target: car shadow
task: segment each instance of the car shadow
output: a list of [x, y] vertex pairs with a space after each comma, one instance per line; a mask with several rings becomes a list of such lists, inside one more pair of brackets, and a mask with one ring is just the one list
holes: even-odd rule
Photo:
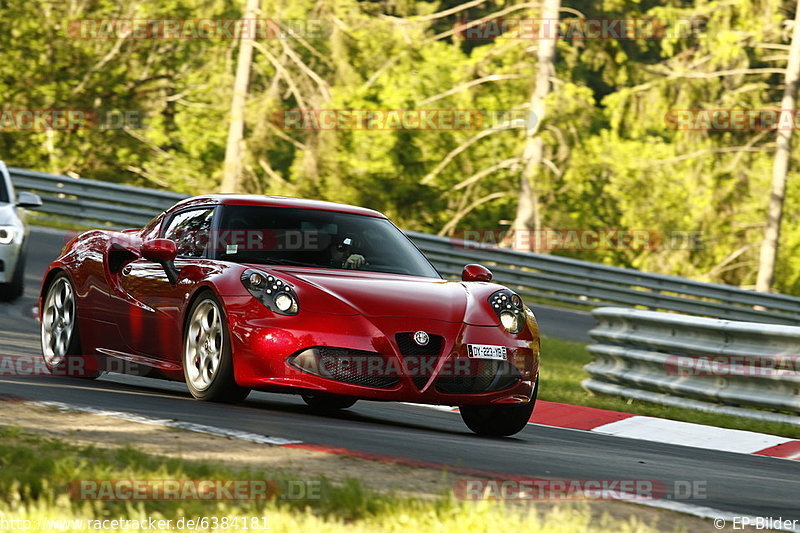
[[[23, 394], [17, 394], [12, 389], [10, 395], [26, 399], [56, 401], [90, 407], [123, 411], [133, 410], [142, 414], [185, 420], [183, 407], [190, 405], [192, 410], [202, 409], [205, 414], [218, 420], [224, 426], [226, 420], [240, 418], [247, 411], [257, 417], [259, 412], [270, 412], [302, 417], [313, 423], [336, 421], [412, 431], [419, 431], [442, 435], [506, 442], [526, 442], [520, 437], [485, 437], [474, 434], [465, 427], [457, 414], [393, 402], [378, 402], [361, 400], [352, 408], [323, 412], [305, 405], [299, 395], [271, 393], [255, 391], [245, 401], [234, 404], [202, 402], [193, 399], [184, 383], [116, 374], [106, 374], [95, 380], [57, 377], [0, 378], [0, 389], [6, 389], [2, 383], [24, 385]], [[110, 395], [129, 397], [124, 401], [113, 400], [113, 407], [108, 400]], [[180, 405], [157, 404], [166, 399], [178, 400]], [[92, 399], [97, 400], [103, 398], [97, 405]], [[349, 430], [358, 429], [350, 425]]]

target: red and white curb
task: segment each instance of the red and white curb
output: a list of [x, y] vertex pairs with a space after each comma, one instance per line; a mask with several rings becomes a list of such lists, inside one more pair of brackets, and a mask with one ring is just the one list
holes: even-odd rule
[[[643, 440], [668, 444], [794, 460], [800, 460], [800, 440], [754, 432], [716, 427], [587, 407], [539, 400], [529, 423], [553, 427], [589, 431], [606, 435]], [[173, 419], [164, 419], [130, 413], [73, 405], [51, 401], [27, 401], [19, 398], [26, 404], [53, 408], [65, 411], [81, 412], [146, 424], [185, 430], [263, 444], [313, 449], [330, 453], [351, 454], [350, 450], [310, 445], [305, 445], [302, 441], [268, 436], [242, 431], [197, 424]], [[407, 404], [451, 412], [457, 412], [456, 408], [416, 404]], [[414, 466], [428, 466], [415, 461]]]
[[800, 440], [749, 431], [730, 429], [593, 408], [538, 400], [531, 423], [554, 427], [584, 430], [614, 436], [721, 451], [758, 455], [787, 459], [800, 460]]
[[[645, 416], [581, 406], [538, 400], [530, 423], [545, 426], [586, 431], [627, 438], [720, 451], [757, 455], [794, 460], [800, 460], [800, 440], [749, 431], [730, 429]], [[451, 412], [459, 412], [457, 408], [442, 406], [407, 403], [410, 405]]]

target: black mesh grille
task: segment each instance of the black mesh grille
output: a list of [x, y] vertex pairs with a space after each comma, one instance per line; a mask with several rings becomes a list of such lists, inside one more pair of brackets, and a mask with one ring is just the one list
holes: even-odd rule
[[413, 368], [418, 369], [425, 369], [417, 375], [411, 377], [412, 381], [417, 389], [422, 389], [430, 379], [432, 370], [435, 366], [436, 361], [440, 355], [444, 342], [443, 336], [435, 335], [429, 335], [429, 341], [426, 345], [422, 346], [416, 343], [413, 338], [414, 334], [413, 332], [396, 333], [396, 341], [400, 350], [401, 355], [404, 359], [409, 358], [414, 358], [418, 360], [414, 363]]
[[462, 394], [488, 392], [506, 389], [517, 383], [521, 376], [517, 368], [506, 361], [483, 359], [473, 359], [469, 361], [468, 370], [465, 372], [466, 376], [442, 376], [436, 380], [436, 391], [453, 394]]
[[413, 339], [414, 333], [410, 332], [396, 334], [396, 340], [402, 356], [438, 356], [441, 352], [443, 341], [443, 337], [436, 335], [429, 335], [429, 343], [423, 346], [416, 343]]
[[360, 357], [367, 357], [380, 355], [374, 352], [360, 350], [341, 348], [324, 346], [316, 348], [316, 350], [320, 356], [327, 357], [345, 357], [349, 356]]
[[[399, 382], [397, 375], [386, 375], [385, 369], [392, 368], [386, 364], [378, 365], [373, 364], [375, 358], [386, 359], [380, 354], [372, 352], [330, 347], [320, 347], [316, 349], [320, 357], [326, 360], [319, 366], [322, 370], [321, 375], [329, 379], [366, 387], [379, 388], [390, 388], [396, 386]], [[347, 364], [337, 364], [341, 362]]]
[[426, 375], [422, 375], [418, 376], [412, 377], [412, 381], [417, 389], [421, 389], [426, 385], [430, 378], [430, 376]]

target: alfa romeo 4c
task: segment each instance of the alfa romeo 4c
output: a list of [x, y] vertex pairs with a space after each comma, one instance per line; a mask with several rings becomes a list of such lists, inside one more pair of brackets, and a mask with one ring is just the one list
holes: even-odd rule
[[539, 337], [535, 316], [514, 291], [491, 282], [492, 272], [477, 263], [464, 266], [461, 281], [444, 279], [404, 233], [377, 211], [334, 203], [268, 196], [210, 195], [183, 200], [138, 230], [85, 232], [71, 240], [45, 274], [39, 302], [43, 358], [50, 369], [92, 378], [107, 370], [185, 381], [193, 397], [204, 401], [241, 402], [251, 390], [300, 394], [311, 407], [322, 411], [349, 408], [359, 399], [456, 406], [469, 429], [484, 435], [510, 435], [522, 430], [531, 417], [538, 387]]

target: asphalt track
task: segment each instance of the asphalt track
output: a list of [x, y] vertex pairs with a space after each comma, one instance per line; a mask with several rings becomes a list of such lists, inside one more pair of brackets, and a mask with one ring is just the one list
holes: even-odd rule
[[[314, 444], [463, 468], [469, 467], [492, 471], [501, 476], [590, 480], [654, 480], [667, 489], [661, 500], [664, 506], [688, 505], [687, 510], [702, 510], [707, 516], [728, 515], [800, 519], [800, 462], [684, 447], [529, 424], [527, 428], [513, 438], [492, 439], [475, 436], [468, 431], [456, 414], [409, 405], [363, 401], [337, 416], [321, 416], [309, 411], [298, 397], [253, 392], [245, 403], [233, 406], [192, 401], [184, 384], [109, 374], [94, 382], [52, 377], [0, 377], [0, 394], [140, 414], [256, 433]], [[33, 230], [25, 296], [13, 304], [0, 304], [0, 354], [39, 354], [37, 323], [30, 317], [42, 272], [64, 243], [64, 236], [50, 230]], [[570, 311], [535, 308], [544, 334], [581, 340], [593, 323], [590, 316]], [[681, 499], [673, 488], [694, 484], [703, 490], [688, 499]], [[543, 365], [550, 358], [558, 354], [544, 354]]]

